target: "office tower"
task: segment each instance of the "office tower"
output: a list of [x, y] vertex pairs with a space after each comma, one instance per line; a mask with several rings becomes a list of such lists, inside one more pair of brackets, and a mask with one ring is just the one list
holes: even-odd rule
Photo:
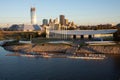
[[60, 15], [60, 23], [61, 25], [65, 25], [65, 16], [64, 15]]
[[34, 24], [32, 25], [36, 24], [36, 8], [34, 7], [32, 7], [30, 11], [31, 15], [31, 24]]
[[43, 19], [43, 25], [48, 25], [48, 19]]
[[50, 25], [52, 23], [52, 19], [50, 19], [49, 22]]
[[65, 19], [65, 25], [68, 25], [68, 19]]
[[57, 17], [55, 20], [54, 18], [54, 24], [59, 24], [58, 19]]
[[71, 25], [74, 26], [75, 25], [74, 22], [71, 22]]

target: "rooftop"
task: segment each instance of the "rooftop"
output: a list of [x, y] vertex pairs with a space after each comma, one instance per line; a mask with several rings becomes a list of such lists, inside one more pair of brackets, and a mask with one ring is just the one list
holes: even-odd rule
[[100, 34], [109, 34], [114, 33], [118, 30], [116, 29], [107, 29], [105, 30], [50, 30], [50, 33], [62, 34], [75, 35], [87, 35]]

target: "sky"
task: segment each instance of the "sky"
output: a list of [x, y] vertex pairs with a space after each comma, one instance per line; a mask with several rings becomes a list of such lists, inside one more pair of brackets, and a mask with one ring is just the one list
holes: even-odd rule
[[105, 24], [112, 23], [110, 24], [115, 24], [120, 23], [120, 0], [0, 0], [0, 24], [7, 24], [24, 23], [30, 23], [30, 8], [33, 7], [31, 6], [36, 7], [37, 21], [40, 25], [42, 23], [42, 19], [48, 19], [53, 18], [51, 19], [59, 18], [59, 15], [63, 14], [70, 21], [74, 21], [76, 24], [81, 25], [90, 25]]

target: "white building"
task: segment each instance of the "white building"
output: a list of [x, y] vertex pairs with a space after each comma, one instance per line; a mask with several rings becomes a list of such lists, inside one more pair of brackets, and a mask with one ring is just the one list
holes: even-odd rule
[[48, 30], [46, 29], [48, 39], [49, 38], [60, 38], [64, 39], [73, 38], [90, 38], [94, 37], [98, 38], [103, 37], [113, 37], [113, 32], [114, 34], [117, 30], [118, 29], [114, 29], [100, 30]]
[[36, 14], [36, 8], [34, 7], [32, 7], [30, 11], [31, 15], [31, 24], [35, 25], [36, 23], [37, 25]]

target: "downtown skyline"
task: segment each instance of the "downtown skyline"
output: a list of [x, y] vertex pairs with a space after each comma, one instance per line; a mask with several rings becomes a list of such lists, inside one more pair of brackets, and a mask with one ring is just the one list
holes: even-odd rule
[[58, 18], [59, 15], [65, 15], [70, 21], [74, 21], [76, 24], [81, 25], [92, 25], [101, 24], [105, 24], [109, 23], [114, 24], [120, 23], [120, 9], [119, 11], [120, 5], [120, 0], [69, 0], [71, 1], [63, 0], [54, 0], [49, 1], [45, 0], [11, 0], [9, 1], [5, 0], [1, 0], [0, 5], [0, 12], [1, 10], [0, 19], [0, 24], [4, 23], [7, 24], [24, 23], [30, 23], [30, 8], [33, 7], [31, 6], [36, 7], [37, 18], [37, 22], [38, 24], [42, 24], [42, 20], [44, 19], [48, 19], [53, 18], [51, 19]]

